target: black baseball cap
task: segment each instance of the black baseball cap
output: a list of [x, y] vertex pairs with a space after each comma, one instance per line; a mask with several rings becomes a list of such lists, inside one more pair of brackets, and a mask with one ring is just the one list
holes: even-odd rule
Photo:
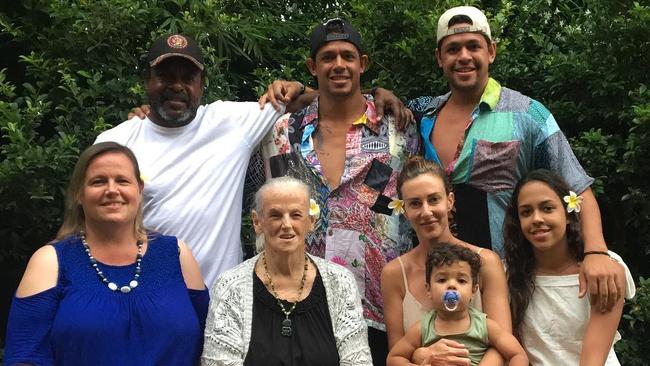
[[159, 38], [152, 43], [147, 55], [147, 64], [152, 68], [164, 60], [171, 57], [183, 57], [191, 61], [203, 72], [204, 69], [202, 52], [197, 43], [191, 38], [187, 36], [179, 34], [171, 34]]
[[333, 18], [315, 27], [310, 38], [310, 44], [311, 56], [314, 57], [319, 49], [325, 44], [332, 41], [345, 41], [354, 44], [360, 53], [362, 49], [361, 44], [361, 35], [355, 28], [342, 18]]

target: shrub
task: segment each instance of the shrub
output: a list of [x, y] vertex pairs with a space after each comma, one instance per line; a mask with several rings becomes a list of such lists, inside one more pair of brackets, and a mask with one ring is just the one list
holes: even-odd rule
[[639, 280], [637, 292], [635, 298], [626, 307], [626, 312], [623, 317], [624, 321], [619, 330], [622, 336], [621, 340], [615, 344], [615, 349], [623, 366], [643, 366], [648, 365], [648, 356], [650, 353], [650, 343], [647, 342], [650, 337], [650, 329], [647, 324], [650, 324], [650, 279], [641, 277]]

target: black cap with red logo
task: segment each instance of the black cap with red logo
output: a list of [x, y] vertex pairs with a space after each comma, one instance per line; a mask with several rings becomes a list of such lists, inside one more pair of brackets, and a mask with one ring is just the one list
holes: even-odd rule
[[202, 52], [197, 43], [191, 38], [187, 36], [179, 34], [174, 34], [161, 37], [154, 41], [149, 50], [147, 56], [147, 64], [152, 68], [164, 60], [171, 57], [182, 57], [192, 61], [202, 72], [204, 68]]

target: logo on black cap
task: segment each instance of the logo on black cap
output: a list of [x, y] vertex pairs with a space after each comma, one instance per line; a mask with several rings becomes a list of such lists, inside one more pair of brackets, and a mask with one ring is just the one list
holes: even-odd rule
[[150, 67], [154, 67], [164, 60], [165, 60], [171, 57], [182, 57], [187, 59], [194, 63], [200, 70], [204, 70], [203, 59], [202, 52], [197, 43], [190, 37], [179, 34], [174, 34], [165, 36], [159, 38], [152, 43], [147, 55], [147, 61]]
[[178, 49], [182, 49], [186, 47], [188, 43], [186, 38], [181, 35], [172, 35], [167, 39], [167, 43], [169, 47]]

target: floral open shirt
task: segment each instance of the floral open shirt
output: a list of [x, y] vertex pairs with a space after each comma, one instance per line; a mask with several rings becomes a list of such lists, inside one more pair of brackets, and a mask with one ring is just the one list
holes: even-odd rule
[[384, 330], [383, 303], [380, 288], [380, 277], [383, 265], [411, 248], [410, 226], [404, 218], [393, 213], [388, 204], [397, 197], [396, 190], [397, 177], [406, 159], [417, 152], [418, 140], [416, 128], [412, 125], [405, 132], [397, 131], [392, 116], [385, 116], [377, 123], [370, 122], [375, 117], [375, 108], [371, 95], [366, 95], [367, 108], [365, 113], [355, 122], [347, 133], [345, 165], [340, 185], [332, 191], [323, 174], [320, 161], [313, 147], [312, 135], [318, 129], [318, 97], [309, 106], [296, 113], [282, 116], [261, 144], [267, 178], [290, 175], [299, 179], [311, 187], [313, 199], [319, 204], [321, 211], [314, 230], [307, 238], [307, 252], [343, 265], [354, 274], [362, 299], [365, 318], [369, 326]]

